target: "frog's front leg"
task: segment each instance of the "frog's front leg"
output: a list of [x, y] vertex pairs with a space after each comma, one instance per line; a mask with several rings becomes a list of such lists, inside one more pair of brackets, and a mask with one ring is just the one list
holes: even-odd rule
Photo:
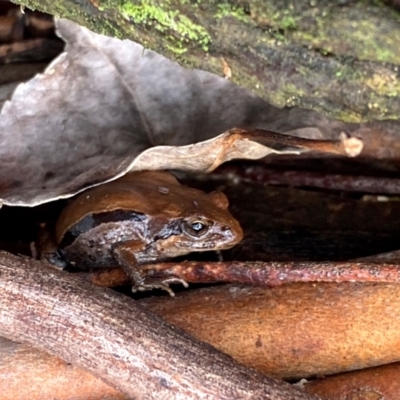
[[145, 246], [142, 241], [132, 240], [117, 245], [113, 250], [114, 257], [118, 263], [123, 269], [130, 279], [133, 281], [132, 292], [151, 290], [157, 288], [167, 291], [172, 297], [175, 294], [169, 286], [171, 284], [178, 283], [182, 284], [186, 287], [188, 287], [187, 282], [182, 279], [173, 277], [161, 280], [152, 278], [146, 276], [146, 271], [142, 269], [135, 255], [144, 250]]

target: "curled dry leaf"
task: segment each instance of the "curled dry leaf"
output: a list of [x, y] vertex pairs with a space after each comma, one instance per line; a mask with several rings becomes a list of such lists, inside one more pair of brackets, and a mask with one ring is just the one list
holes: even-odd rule
[[[349, 137], [343, 133], [338, 140], [315, 140], [284, 135], [260, 129], [248, 130], [233, 128], [218, 136], [206, 141], [186, 146], [156, 146], [143, 152], [135, 158], [129, 169], [133, 170], [154, 169], [176, 169], [211, 172], [224, 162], [234, 159], [246, 159], [250, 160], [259, 159], [272, 153], [283, 154], [298, 154], [306, 151], [315, 150], [327, 153], [345, 155], [352, 157], [358, 156], [364, 147], [361, 139]], [[282, 144], [288, 147], [284, 150], [276, 150], [273, 146]]]
[[[67, 43], [66, 50], [47, 68], [46, 72], [19, 86], [10, 101], [5, 103], [0, 116], [0, 162], [1, 167], [0, 188], [5, 204], [33, 206], [60, 197], [67, 197], [82, 189], [120, 176], [129, 169], [136, 156], [148, 148], [160, 145], [180, 146], [203, 141], [215, 136], [236, 125], [256, 124], [268, 110], [262, 100], [226, 80], [202, 71], [188, 71], [135, 43], [128, 40], [123, 41], [94, 33], [67, 20], [60, 20], [57, 25], [59, 33]], [[139, 168], [145, 168], [142, 161]]]
[[[67, 20], [58, 20], [58, 34], [66, 41], [66, 49], [47, 69], [44, 73], [17, 87], [11, 100], [4, 104], [0, 117], [0, 191], [4, 204], [33, 206], [59, 198], [69, 197], [86, 188], [115, 179], [129, 170], [169, 168], [210, 171], [224, 161], [234, 158], [259, 158], [277, 150], [261, 142], [257, 143], [226, 131], [236, 126], [264, 127], [273, 121], [281, 131], [293, 130], [293, 124], [287, 123], [285, 127], [278, 121], [282, 116], [280, 111], [247, 91], [218, 76], [199, 70], [187, 70], [157, 54], [129, 40], [121, 40], [96, 34]], [[311, 134], [302, 128], [301, 133], [306, 137], [336, 139], [341, 131], [347, 129], [348, 125], [336, 122], [329, 133], [336, 132], [333, 137]], [[294, 152], [292, 146], [286, 151]]]

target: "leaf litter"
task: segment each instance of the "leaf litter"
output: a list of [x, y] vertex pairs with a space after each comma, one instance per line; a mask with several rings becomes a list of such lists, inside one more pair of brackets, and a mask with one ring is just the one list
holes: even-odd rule
[[[188, 70], [132, 41], [115, 39], [94, 33], [68, 20], [57, 20], [58, 35], [66, 41], [65, 51], [51, 63], [44, 73], [17, 87], [10, 101], [5, 102], [0, 115], [0, 188], [3, 204], [21, 206], [34, 206], [57, 199], [69, 197], [87, 188], [118, 178], [128, 171], [147, 169], [173, 169], [210, 171], [225, 161], [236, 158], [257, 159], [272, 153], [297, 153], [316, 148], [326, 152], [336, 152], [338, 147], [345, 147], [344, 154], [356, 155], [361, 151], [362, 143], [357, 139], [338, 134], [356, 129], [354, 125], [332, 120], [329, 130], [321, 127], [329, 120], [307, 109], [302, 119], [290, 118], [294, 110], [280, 110], [226, 79], [201, 70]], [[288, 144], [278, 138], [278, 147], [274, 147], [277, 135], [272, 132], [251, 131], [256, 127], [288, 132], [315, 140], [292, 140]], [[235, 127], [245, 127], [251, 130], [231, 129]], [[325, 147], [318, 146], [318, 140], [322, 141]]]

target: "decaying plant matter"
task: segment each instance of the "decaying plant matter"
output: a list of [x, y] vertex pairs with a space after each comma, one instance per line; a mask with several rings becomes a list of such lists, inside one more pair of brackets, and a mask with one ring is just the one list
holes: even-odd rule
[[0, 264], [0, 285], [1, 295], [0, 334], [14, 340], [28, 342], [60, 356], [70, 362], [87, 369], [130, 396], [144, 398], [157, 398], [161, 397], [227, 399], [237, 398], [282, 399], [286, 398], [310, 400], [317, 398], [287, 384], [265, 376], [254, 370], [248, 369], [233, 361], [233, 359], [194, 339], [155, 316], [124, 296], [86, 283], [80, 279], [71, 277], [29, 259], [18, 257], [2, 252]]

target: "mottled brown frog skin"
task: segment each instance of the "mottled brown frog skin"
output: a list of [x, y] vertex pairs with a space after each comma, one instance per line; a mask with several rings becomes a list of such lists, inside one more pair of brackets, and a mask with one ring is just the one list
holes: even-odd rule
[[56, 242], [68, 262], [77, 265], [81, 268], [96, 268], [121, 266], [134, 282], [133, 290], [145, 290], [159, 287], [169, 291], [168, 282], [151, 282], [140, 268], [141, 264], [165, 260], [193, 252], [229, 249], [242, 240], [243, 234], [240, 225], [227, 210], [228, 204], [226, 196], [220, 192], [207, 193], [181, 185], [172, 174], [162, 171], [144, 171], [130, 173], [117, 180], [86, 191], [73, 200], [62, 212], [56, 224]]

